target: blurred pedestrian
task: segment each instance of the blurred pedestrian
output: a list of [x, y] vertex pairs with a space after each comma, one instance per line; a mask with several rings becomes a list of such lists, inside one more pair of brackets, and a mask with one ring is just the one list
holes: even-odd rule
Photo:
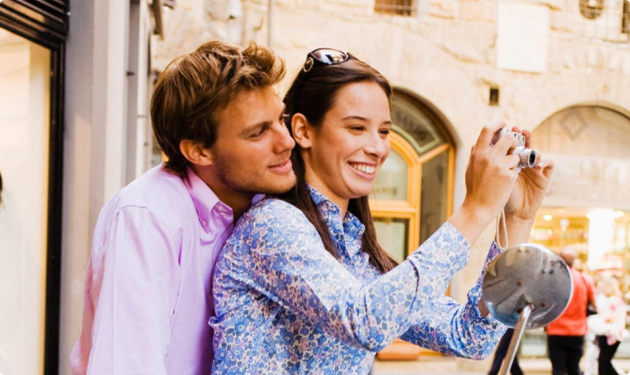
[[549, 357], [551, 361], [553, 375], [581, 375], [579, 363], [584, 351], [585, 334], [587, 333], [587, 307], [589, 303], [595, 305], [595, 290], [592, 280], [573, 267], [576, 254], [574, 248], [566, 247], [560, 255], [570, 268], [574, 289], [572, 298], [563, 314], [546, 327]]
[[[514, 330], [513, 328], [509, 328], [500, 340], [496, 350], [492, 365], [490, 371], [489, 369], [488, 375], [497, 375], [506, 356], [509, 346], [511, 340], [513, 336]], [[510, 369], [510, 373], [513, 375], [523, 375], [522, 371], [519, 364], [517, 355], [515, 355], [513, 362]]]
[[0, 172], [0, 209], [2, 206], [2, 193], [3, 187], [2, 176]]
[[597, 314], [589, 318], [589, 328], [596, 336], [596, 342], [599, 348], [598, 367], [598, 371], [599, 375], [618, 375], [611, 362], [613, 357], [621, 342], [627, 334], [625, 329], [626, 311], [626, 306], [621, 296], [621, 292], [618, 281], [613, 276], [600, 281], [598, 285], [598, 293], [596, 300], [598, 310]]

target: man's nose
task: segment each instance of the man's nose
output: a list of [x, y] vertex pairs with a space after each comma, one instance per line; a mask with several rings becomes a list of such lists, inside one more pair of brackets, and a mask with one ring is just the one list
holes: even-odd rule
[[277, 129], [275, 129], [276, 136], [274, 140], [275, 149], [277, 153], [285, 152], [293, 149], [295, 145], [295, 141], [291, 136], [286, 126], [282, 122], [277, 125]]

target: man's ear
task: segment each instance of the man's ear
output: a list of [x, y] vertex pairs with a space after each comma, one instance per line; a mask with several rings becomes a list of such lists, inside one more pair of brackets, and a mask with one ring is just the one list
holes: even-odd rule
[[179, 145], [180, 151], [185, 158], [191, 163], [195, 165], [202, 166], [209, 166], [213, 164], [213, 157], [212, 153], [210, 149], [204, 148], [201, 143], [188, 140], [182, 140]]
[[312, 145], [312, 135], [313, 129], [304, 115], [300, 113], [296, 113], [292, 118], [291, 122], [292, 130], [293, 137], [298, 145], [303, 149], [309, 149]]

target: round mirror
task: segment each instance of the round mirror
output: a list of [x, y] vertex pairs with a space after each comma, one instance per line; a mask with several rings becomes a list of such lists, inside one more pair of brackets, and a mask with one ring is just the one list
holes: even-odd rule
[[495, 258], [488, 268], [482, 284], [482, 299], [490, 312], [498, 320], [509, 327], [515, 327], [519, 317], [524, 307], [529, 305], [532, 310], [525, 329], [531, 329], [545, 326], [563, 313], [571, 299], [573, 292], [573, 284], [570, 270], [564, 261], [555, 253], [541, 246], [533, 244], [523, 244], [507, 250]]

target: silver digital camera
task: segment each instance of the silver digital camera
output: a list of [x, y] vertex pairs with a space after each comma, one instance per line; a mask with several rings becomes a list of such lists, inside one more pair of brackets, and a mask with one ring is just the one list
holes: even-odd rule
[[511, 131], [507, 128], [503, 128], [496, 132], [493, 138], [492, 144], [498, 142], [501, 137], [506, 134], [510, 134], [516, 138], [518, 142], [518, 145], [514, 151], [514, 153], [520, 157], [519, 168], [530, 168], [535, 166], [540, 156], [540, 151], [533, 149], [529, 149], [525, 147], [526, 138], [523, 134], [516, 132]]

